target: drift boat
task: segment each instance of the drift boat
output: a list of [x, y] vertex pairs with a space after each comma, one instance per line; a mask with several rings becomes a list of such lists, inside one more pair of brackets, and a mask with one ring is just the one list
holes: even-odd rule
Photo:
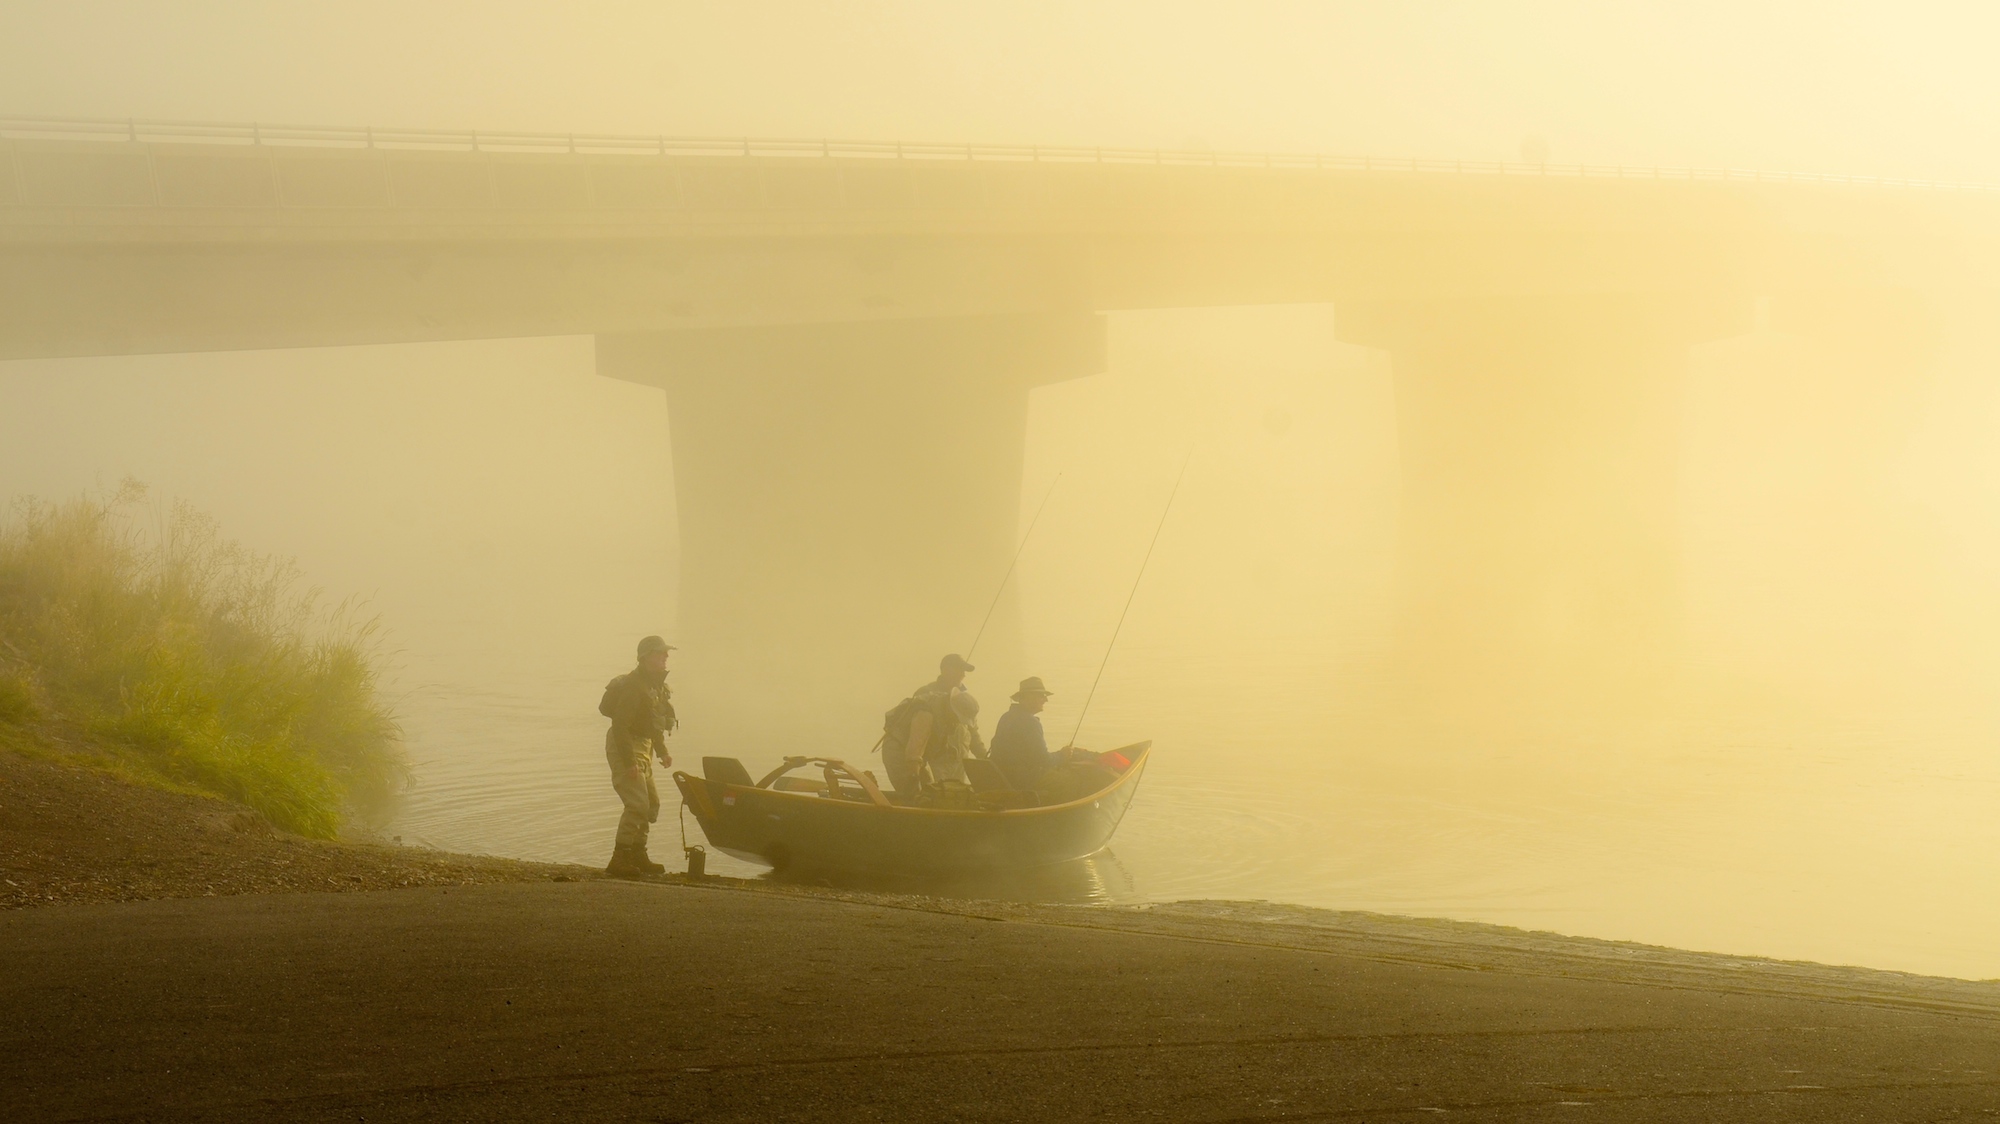
[[[1087, 857], [1106, 847], [1135, 794], [1152, 743], [1142, 742], [1100, 756], [1106, 763], [1127, 762], [1120, 768], [1102, 767], [1103, 783], [1087, 794], [1037, 807], [1033, 794], [1000, 788], [997, 770], [985, 761], [968, 762], [978, 808], [919, 807], [881, 791], [871, 774], [835, 759], [788, 757], [778, 769], [755, 783], [737, 758], [711, 757], [703, 759], [703, 778], [676, 770], [672, 777], [711, 845], [734, 857], [784, 870], [816, 870], [886, 874], [941, 874], [1028, 869]], [[789, 775], [810, 765], [820, 768], [821, 779]]]

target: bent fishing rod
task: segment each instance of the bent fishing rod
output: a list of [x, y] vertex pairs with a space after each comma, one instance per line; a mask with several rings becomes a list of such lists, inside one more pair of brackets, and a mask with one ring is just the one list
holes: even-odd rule
[[[1060, 471], [1044, 496], [1007, 569], [983, 619], [972, 643], [966, 650], [965, 659], [969, 661], [994, 613], [1011, 577], [1033, 534], [1046, 507], [1062, 477]], [[872, 754], [881, 748], [887, 737], [887, 730], [868, 751]]]
[[999, 585], [972, 643], [966, 650], [965, 658], [969, 661], [985, 631], [1020, 559], [1032, 537], [1042, 515], [1063, 475], [1058, 473], [1041, 502]]
[[1190, 445], [1173, 487], [1116, 625], [1081, 711], [1071, 738], [1065, 748], [1074, 748], [1089, 708], [1127, 616], [1176, 498], [1194, 449]]

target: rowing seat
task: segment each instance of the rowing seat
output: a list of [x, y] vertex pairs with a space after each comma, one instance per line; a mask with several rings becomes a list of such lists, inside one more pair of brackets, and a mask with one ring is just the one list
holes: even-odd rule
[[998, 766], [988, 759], [968, 758], [962, 762], [968, 779], [981, 805], [987, 807], [1000, 809], [1034, 807], [1037, 803], [1034, 793], [1013, 789]]
[[745, 787], [753, 787], [754, 783], [743, 764], [737, 758], [713, 756], [706, 756], [702, 758], [703, 774], [708, 781]]
[[992, 792], [1012, 789], [1001, 770], [991, 760], [973, 757], [968, 757], [962, 763], [967, 777], [975, 792], [982, 794]]

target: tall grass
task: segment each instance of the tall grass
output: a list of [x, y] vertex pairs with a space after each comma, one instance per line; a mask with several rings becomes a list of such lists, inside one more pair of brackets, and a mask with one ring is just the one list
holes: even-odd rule
[[115, 495], [60, 502], [24, 501], [0, 528], [0, 726], [55, 720], [78, 729], [140, 771], [241, 801], [284, 829], [321, 838], [334, 835], [346, 815], [379, 812], [407, 777], [398, 726], [377, 692], [377, 621], [356, 619], [344, 605], [327, 611], [289, 563], [252, 552], [222, 537], [214, 520], [180, 503], [148, 520], [143, 486], [129, 480]]

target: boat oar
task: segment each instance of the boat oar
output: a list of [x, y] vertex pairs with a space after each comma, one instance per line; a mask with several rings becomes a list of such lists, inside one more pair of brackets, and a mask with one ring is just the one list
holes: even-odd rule
[[1095, 693], [1137, 592], [1181, 485], [1193, 451], [1192, 444], [1186, 455], [1132, 587], [1116, 624], [1105, 654], [1088, 693], [1071, 738], [1065, 749], [1074, 748]]

